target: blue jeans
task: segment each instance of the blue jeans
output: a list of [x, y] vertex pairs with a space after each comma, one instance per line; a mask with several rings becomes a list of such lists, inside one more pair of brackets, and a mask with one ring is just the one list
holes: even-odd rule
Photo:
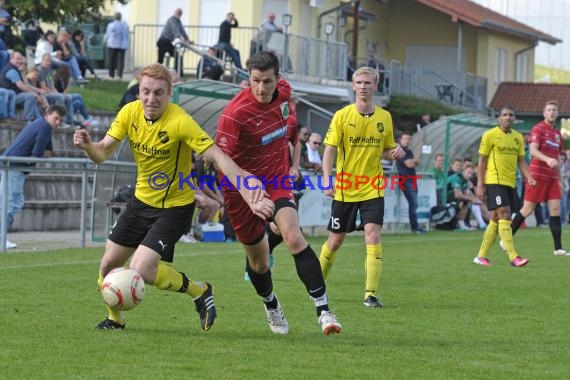
[[[7, 224], [8, 230], [12, 225], [14, 220], [14, 216], [23, 208], [25, 200], [24, 197], [24, 185], [26, 176], [23, 171], [9, 170], [8, 175], [7, 213]], [[1, 210], [3, 203], [3, 198], [2, 196], [4, 176], [0, 180], [0, 216], [1, 214]]]
[[223, 49], [231, 58], [235, 66], [239, 69], [243, 69], [242, 65], [241, 64], [240, 52], [229, 44], [220, 42], [216, 45], [219, 49]]
[[16, 117], [16, 95], [14, 91], [4, 88], [0, 88], [0, 119], [6, 119], [4, 118], [15, 119]]
[[415, 231], [419, 229], [418, 219], [417, 218], [418, 198], [418, 194], [417, 187], [415, 190], [413, 187], [415, 181], [407, 180], [403, 183], [404, 187], [403, 193], [408, 203], [408, 210], [409, 220], [412, 231]]
[[27, 121], [32, 121], [42, 116], [38, 106], [36, 96], [29, 92], [21, 92], [16, 94], [15, 100], [16, 106], [21, 106], [23, 105], [25, 117]]

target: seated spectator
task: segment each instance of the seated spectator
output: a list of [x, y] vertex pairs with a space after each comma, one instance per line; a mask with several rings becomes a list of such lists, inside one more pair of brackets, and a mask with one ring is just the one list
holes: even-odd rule
[[485, 229], [487, 225], [482, 216], [481, 206], [483, 202], [478, 198], [475, 195], [472, 190], [472, 185], [470, 181], [474, 173], [474, 169], [472, 164], [469, 163], [463, 166], [463, 170], [459, 173], [454, 174], [448, 177], [448, 202], [456, 202], [459, 209], [459, 228], [462, 230], [473, 230], [473, 228], [464, 221], [470, 208], [477, 220], [480, 229]]
[[55, 89], [52, 90], [46, 87], [41, 85], [40, 76], [40, 71], [36, 68], [31, 68], [27, 70], [25, 77], [27, 84], [39, 90], [41, 96], [39, 101], [39, 105], [42, 112], [45, 112], [49, 105], [56, 104], [62, 107], [65, 107], [65, 100], [63, 94], [58, 93]]
[[89, 82], [85, 79], [81, 73], [77, 59], [72, 53], [71, 42], [71, 36], [66, 30], [62, 30], [58, 32], [58, 33], [53, 45], [53, 61], [58, 64], [63, 63], [67, 63], [71, 71], [71, 73], [75, 81], [79, 84], [84, 84]]
[[10, 54], [10, 60], [0, 72], [0, 87], [14, 91], [16, 95], [15, 98], [15, 102], [16, 106], [23, 106], [26, 120], [32, 121], [42, 116], [37, 103], [40, 96], [40, 91], [25, 83], [22, 73], [25, 69], [26, 64], [25, 57], [19, 51], [15, 51]]
[[[65, 123], [70, 126], [74, 123], [74, 117], [75, 113], [73, 107], [73, 99], [71, 95], [60, 93], [56, 88], [54, 82], [54, 78], [55, 74], [52, 68], [52, 59], [51, 55], [46, 53], [42, 58], [41, 64], [38, 66], [39, 70], [39, 82], [42, 89], [47, 93], [52, 94], [56, 94], [64, 99], [65, 106], [66, 110], [66, 118]], [[68, 68], [64, 68], [60, 70], [68, 70]]]
[[81, 94], [77, 93], [70, 93], [68, 92], [71, 82], [71, 73], [69, 67], [62, 65], [55, 71], [53, 79], [54, 87], [57, 91], [67, 96], [71, 99], [72, 109], [72, 121], [77, 111], [81, 114], [83, 121], [82, 125], [85, 127], [93, 127], [98, 123], [89, 114], [86, 108]]
[[201, 78], [216, 80], [220, 80], [220, 79], [223, 74], [223, 68], [221, 64], [217, 58], [218, 52], [216, 48], [210, 47], [207, 52], [199, 62], [197, 68], [197, 72], [201, 72]]
[[318, 133], [311, 133], [309, 139], [306, 143], [307, 153], [307, 161], [305, 164], [311, 168], [314, 173], [322, 173], [322, 163], [320, 150], [322, 142], [322, 136]]
[[235, 66], [239, 69], [243, 69], [241, 62], [240, 54], [239, 50], [235, 49], [231, 43], [231, 28], [238, 28], [238, 22], [233, 12], [229, 12], [227, 15], [225, 20], [220, 24], [219, 31], [219, 37], [218, 42], [216, 46], [217, 49], [225, 51], [231, 58]]
[[73, 32], [70, 46], [72, 51], [72, 54], [76, 57], [82, 77], [85, 78], [87, 70], [93, 75], [96, 80], [100, 80], [99, 79], [87, 55], [84, 40], [84, 32], [78, 29]]
[[448, 176], [459, 173], [462, 171], [463, 166], [463, 162], [461, 159], [455, 158], [457, 159], [453, 159], [449, 169], [448, 172]]

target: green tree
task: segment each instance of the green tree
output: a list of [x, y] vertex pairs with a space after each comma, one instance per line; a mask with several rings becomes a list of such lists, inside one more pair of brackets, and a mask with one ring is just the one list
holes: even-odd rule
[[[106, 0], [76, 0], [72, 1], [50, 0], [8, 0], [5, 6], [14, 18], [21, 22], [26, 22], [31, 20], [62, 24], [67, 20], [74, 19], [80, 22], [94, 20], [100, 18], [100, 11], [106, 3]], [[110, 0], [111, 4], [116, 1], [122, 4], [126, 4], [129, 0]]]

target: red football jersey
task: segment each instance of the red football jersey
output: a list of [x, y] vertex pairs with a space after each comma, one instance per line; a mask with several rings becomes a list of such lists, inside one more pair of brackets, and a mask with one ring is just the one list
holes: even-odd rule
[[[559, 130], [543, 121], [533, 127], [530, 133], [529, 140], [529, 144], [534, 142], [538, 144], [538, 148], [541, 153], [558, 160], [564, 150], [562, 137]], [[558, 167], [550, 168], [545, 162], [532, 157], [530, 162], [529, 169], [531, 174], [534, 179], [549, 180], [560, 177]]]
[[237, 165], [263, 180], [264, 178], [270, 181], [289, 175], [289, 154], [288, 143], [294, 135], [288, 131], [287, 120], [289, 116], [289, 103], [291, 91], [289, 83], [284, 80], [279, 80], [277, 84], [277, 95], [271, 103], [261, 103], [256, 100], [249, 87], [238, 93], [226, 107], [220, 117], [218, 123], [215, 142], [220, 149], [235, 161]]

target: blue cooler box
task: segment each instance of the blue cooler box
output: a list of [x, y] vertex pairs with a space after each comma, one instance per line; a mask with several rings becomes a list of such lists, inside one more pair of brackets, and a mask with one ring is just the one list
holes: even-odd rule
[[224, 242], [225, 238], [224, 232], [224, 228], [223, 224], [217, 223], [209, 223], [201, 225], [202, 232], [203, 242]]

